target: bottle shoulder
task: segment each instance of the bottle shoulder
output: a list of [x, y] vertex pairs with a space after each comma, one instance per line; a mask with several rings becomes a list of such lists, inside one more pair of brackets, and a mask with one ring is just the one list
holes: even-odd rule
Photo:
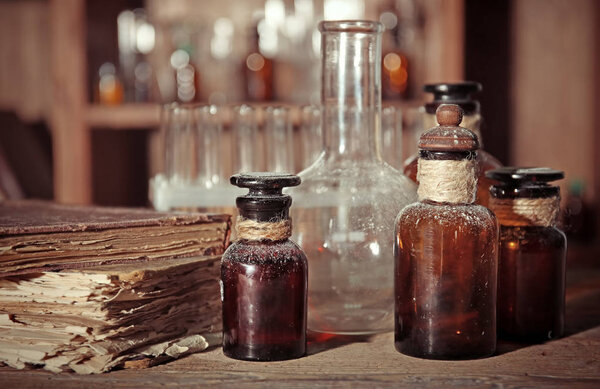
[[404, 224], [409, 225], [428, 224], [443, 225], [452, 225], [475, 226], [481, 228], [490, 228], [497, 229], [497, 221], [495, 216], [492, 211], [487, 208], [477, 204], [459, 204], [437, 203], [426, 200], [415, 203], [409, 205], [402, 210], [398, 217], [397, 223], [400, 225]]
[[284, 262], [307, 262], [306, 256], [298, 244], [288, 239], [281, 241], [261, 241], [257, 242], [253, 241], [238, 240], [230, 245], [225, 252], [222, 257], [223, 262], [263, 263]]
[[416, 200], [416, 185], [401, 172], [384, 162], [375, 160], [364, 161], [355, 164], [351, 161], [344, 161], [328, 162], [324, 157], [299, 174], [302, 180], [302, 185], [286, 190], [292, 197], [295, 205], [318, 204], [332, 203], [328, 206], [336, 206], [343, 203], [359, 202], [364, 201], [382, 203], [389, 203], [402, 205], [397, 209]]

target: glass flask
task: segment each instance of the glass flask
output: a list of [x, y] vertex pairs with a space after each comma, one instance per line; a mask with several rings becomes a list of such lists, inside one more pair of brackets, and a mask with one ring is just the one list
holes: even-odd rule
[[[471, 130], [477, 135], [480, 143], [480, 147], [483, 148], [483, 144], [480, 131], [482, 122], [482, 117], [480, 111], [480, 105], [478, 101], [471, 98], [471, 94], [482, 91], [482, 87], [479, 82], [468, 82], [452, 83], [428, 84], [424, 85], [424, 91], [434, 95], [433, 101], [425, 104], [423, 118], [423, 128], [428, 129], [437, 125], [435, 114], [437, 108], [442, 104], [455, 104], [460, 106], [464, 112], [462, 126]], [[489, 202], [489, 187], [493, 182], [484, 175], [487, 170], [498, 168], [503, 165], [494, 157], [480, 148], [477, 159], [479, 167], [478, 187], [476, 203], [481, 205], [488, 206]], [[407, 159], [404, 163], [404, 173], [412, 180], [416, 182], [417, 178], [417, 169], [418, 153]]]
[[476, 153], [478, 142], [476, 135], [467, 129], [458, 126], [462, 118], [462, 109], [456, 105], [441, 105], [437, 111], [438, 126], [424, 133], [419, 141], [419, 201], [404, 208], [398, 216], [396, 230], [395, 263], [395, 347], [401, 353], [422, 358], [439, 359], [467, 359], [493, 355], [496, 347], [496, 301], [498, 226], [494, 214], [487, 208], [474, 204], [477, 181]]
[[226, 356], [237, 359], [263, 361], [281, 360], [301, 357], [306, 353], [307, 287], [307, 258], [298, 245], [288, 239], [291, 234], [291, 222], [288, 215], [292, 200], [290, 196], [282, 194], [282, 187], [299, 185], [301, 179], [295, 175], [266, 173], [235, 174], [231, 179], [231, 184], [250, 189], [248, 194], [238, 197], [236, 202], [240, 213], [236, 225], [238, 240], [230, 246], [222, 256], [221, 269], [223, 321], [223, 351]]
[[499, 260], [498, 269], [498, 333], [500, 338], [531, 342], [539, 342], [562, 336], [564, 331], [565, 307], [566, 237], [556, 226], [560, 205], [559, 187], [547, 183], [564, 178], [563, 172], [545, 168], [516, 168], [509, 167], [489, 171], [485, 174], [496, 182], [490, 189], [491, 194], [490, 207], [497, 216], [500, 226]]
[[292, 211], [294, 223], [294, 240], [298, 242], [309, 258], [309, 300], [308, 328], [313, 331], [342, 334], [364, 334], [381, 332], [392, 329], [393, 289], [393, 230], [395, 215], [406, 205], [416, 199], [416, 186], [400, 172], [383, 162], [379, 147], [381, 100], [380, 38], [382, 27], [381, 23], [368, 21], [323, 21], [319, 26], [322, 36], [322, 128], [324, 139], [324, 151], [312, 165], [300, 173], [303, 185], [291, 190], [297, 205]]

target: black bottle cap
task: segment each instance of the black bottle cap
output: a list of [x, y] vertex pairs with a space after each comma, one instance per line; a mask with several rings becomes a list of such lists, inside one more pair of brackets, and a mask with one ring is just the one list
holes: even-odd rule
[[499, 182], [490, 188], [490, 192], [494, 197], [501, 198], [532, 197], [549, 197], [559, 195], [559, 186], [548, 185], [549, 182], [555, 181], [564, 178], [564, 172], [544, 167], [505, 167], [491, 170], [485, 173], [486, 177]]
[[230, 179], [231, 184], [235, 185], [242, 188], [250, 188], [249, 193], [243, 196], [237, 197], [236, 204], [242, 217], [262, 222], [266, 222], [276, 220], [287, 219], [289, 215], [289, 208], [292, 202], [291, 197], [282, 193], [283, 187], [290, 187], [299, 185], [301, 181], [300, 177], [295, 175], [280, 173], [258, 172], [260, 173], [242, 173], [233, 175]]
[[479, 92], [483, 89], [481, 83], [470, 81], [464, 81], [466, 82], [452, 83], [446, 83], [428, 84], [424, 85], [423, 91], [434, 94], [434, 101], [425, 104], [426, 111], [431, 114], [434, 114], [438, 106], [442, 104], [446, 104], [450, 103], [459, 105], [467, 115], [479, 112], [479, 102], [471, 98], [471, 94]]

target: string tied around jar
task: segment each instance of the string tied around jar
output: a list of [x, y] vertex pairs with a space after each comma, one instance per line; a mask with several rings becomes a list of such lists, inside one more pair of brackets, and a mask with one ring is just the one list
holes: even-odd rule
[[553, 196], [542, 198], [496, 198], [492, 197], [490, 200], [490, 207], [495, 214], [500, 224], [507, 226], [530, 226], [549, 227], [555, 225], [559, 214], [560, 206], [560, 196]]
[[278, 241], [287, 239], [291, 236], [292, 228], [292, 222], [290, 218], [264, 222], [238, 216], [236, 222], [236, 232], [239, 239], [255, 241], [265, 240]]

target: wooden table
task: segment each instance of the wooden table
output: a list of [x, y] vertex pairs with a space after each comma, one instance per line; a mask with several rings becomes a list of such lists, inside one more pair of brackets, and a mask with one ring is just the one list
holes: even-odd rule
[[40, 370], [19, 371], [4, 367], [0, 368], [0, 382], [3, 388], [39, 387], [74, 388], [139, 388], [164, 386], [197, 387], [213, 386], [241, 388], [246, 387], [332, 387], [382, 387], [386, 386], [445, 387], [545, 387], [589, 387], [600, 388], [600, 270], [596, 265], [592, 268], [584, 268], [570, 271], [568, 276], [566, 334], [564, 338], [543, 344], [530, 346], [500, 342], [497, 354], [490, 358], [468, 361], [432, 361], [408, 357], [395, 352], [392, 333], [360, 338], [334, 337], [322, 342], [310, 341], [309, 355], [302, 359], [282, 362], [262, 363], [237, 361], [224, 357], [219, 347], [166, 364], [143, 370], [122, 370], [100, 375], [82, 376], [71, 374], [54, 374]]

